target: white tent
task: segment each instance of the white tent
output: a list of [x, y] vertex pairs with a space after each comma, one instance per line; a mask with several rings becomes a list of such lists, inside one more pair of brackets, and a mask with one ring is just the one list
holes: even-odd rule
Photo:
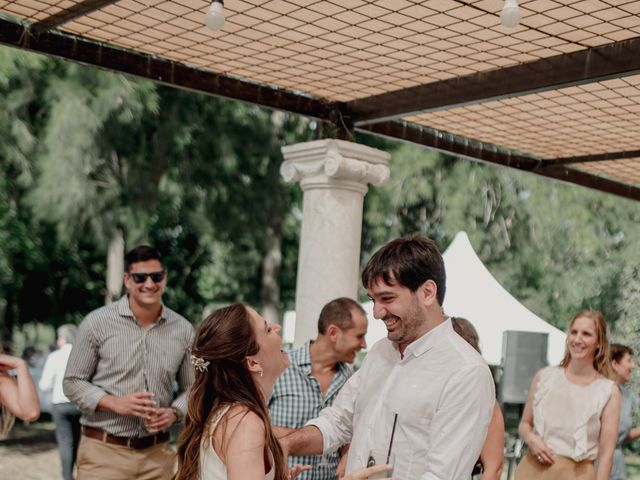
[[464, 317], [472, 322], [478, 331], [483, 356], [489, 364], [501, 364], [503, 331], [519, 331], [548, 333], [548, 344], [547, 359], [550, 364], [558, 364], [563, 356], [566, 336], [564, 332], [538, 317], [524, 306], [502, 287], [486, 268], [475, 252], [466, 233], [461, 231], [455, 237], [443, 255], [447, 277], [444, 309], [447, 315]]
[[[443, 255], [447, 277], [444, 309], [447, 315], [464, 317], [472, 322], [478, 331], [483, 356], [488, 364], [497, 365], [501, 364], [503, 331], [519, 331], [548, 333], [547, 361], [551, 364], [558, 364], [564, 355], [565, 333], [536, 316], [505, 290], [486, 268], [473, 249], [466, 233], [461, 231], [456, 236]], [[382, 321], [373, 318], [373, 302], [367, 302], [362, 305], [367, 313], [369, 324], [366, 340], [368, 348], [386, 335], [386, 328]], [[295, 312], [286, 312], [283, 331], [285, 341], [293, 342], [293, 334], [295, 326]]]

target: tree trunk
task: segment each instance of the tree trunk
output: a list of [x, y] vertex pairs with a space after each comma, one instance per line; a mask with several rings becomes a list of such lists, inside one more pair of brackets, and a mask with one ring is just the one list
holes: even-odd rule
[[[6, 297], [1, 304], [1, 308], [0, 341], [8, 346], [11, 345], [14, 323], [13, 300], [13, 294], [8, 288], [6, 291]], [[0, 346], [0, 353], [2, 350], [2, 346]]]
[[124, 250], [125, 246], [123, 233], [121, 229], [116, 229], [109, 243], [107, 259], [106, 288], [105, 303], [109, 304], [117, 300], [121, 297], [123, 288], [124, 258]]
[[286, 117], [285, 113], [276, 111], [271, 114], [271, 150], [278, 153], [270, 155], [267, 177], [272, 186], [271, 191], [273, 195], [272, 201], [268, 204], [270, 208], [270, 221], [266, 229], [265, 250], [262, 265], [261, 292], [261, 314], [268, 322], [279, 323], [280, 287], [278, 278], [282, 261], [282, 220], [284, 213], [284, 196], [280, 176], [280, 155], [279, 151], [284, 124]]
[[269, 322], [274, 323], [279, 323], [279, 313], [280, 289], [278, 277], [282, 259], [281, 246], [281, 232], [272, 226], [267, 228], [266, 237], [266, 242], [267, 248], [262, 263], [261, 298], [261, 302], [262, 306], [261, 311], [262, 316]]

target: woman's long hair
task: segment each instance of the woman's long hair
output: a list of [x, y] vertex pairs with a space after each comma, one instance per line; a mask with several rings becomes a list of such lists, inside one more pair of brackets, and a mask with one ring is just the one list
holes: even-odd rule
[[[597, 345], [594, 356], [593, 365], [596, 371], [602, 375], [608, 378], [610, 377], [609, 348], [609, 343], [607, 335], [607, 326], [603, 315], [600, 311], [584, 310], [574, 316], [569, 325], [567, 332], [568, 335], [573, 325], [578, 318], [584, 317], [590, 319], [594, 322], [597, 338]], [[569, 364], [571, 359], [571, 355], [567, 344], [564, 357], [559, 366], [566, 368]]]
[[264, 398], [245, 366], [247, 357], [258, 353], [259, 349], [251, 318], [245, 304], [234, 304], [215, 311], [204, 320], [197, 330], [191, 351], [192, 355], [210, 363], [203, 372], [196, 369], [194, 382], [190, 390], [185, 424], [178, 441], [178, 470], [173, 480], [200, 480], [200, 449], [202, 444], [210, 438], [208, 424], [221, 408], [227, 405], [240, 404], [261, 418], [265, 427], [265, 444], [273, 456], [275, 480], [286, 480], [285, 462], [282, 450], [271, 428], [269, 412]]

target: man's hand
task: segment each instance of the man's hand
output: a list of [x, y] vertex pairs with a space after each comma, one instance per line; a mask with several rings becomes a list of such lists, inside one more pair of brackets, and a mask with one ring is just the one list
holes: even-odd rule
[[169, 428], [177, 419], [174, 413], [172, 408], [156, 408], [154, 413], [151, 416], [149, 420], [145, 420], [145, 426], [148, 432], [155, 433], [163, 431]]
[[296, 465], [295, 467], [291, 468], [288, 469], [287, 479], [290, 480], [292, 479], [301, 473], [310, 470], [312, 467], [309, 465]]
[[153, 399], [154, 393], [144, 391], [142, 392], [136, 392], [120, 397], [112, 395], [106, 395], [99, 400], [98, 408], [108, 410], [124, 416], [133, 416], [148, 420], [154, 412], [156, 403]]

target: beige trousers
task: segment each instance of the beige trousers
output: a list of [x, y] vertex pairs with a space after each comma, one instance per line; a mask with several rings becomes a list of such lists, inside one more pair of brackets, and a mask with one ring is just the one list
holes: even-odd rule
[[175, 470], [176, 454], [168, 441], [145, 449], [136, 450], [122, 446], [110, 444], [82, 435], [80, 441], [77, 458], [77, 480], [170, 480]]
[[520, 462], [516, 470], [515, 475], [516, 480], [596, 480], [596, 471], [592, 461], [586, 460], [579, 462], [575, 462], [569, 458], [558, 455], [554, 456], [554, 465], [542, 464], [529, 452]]

